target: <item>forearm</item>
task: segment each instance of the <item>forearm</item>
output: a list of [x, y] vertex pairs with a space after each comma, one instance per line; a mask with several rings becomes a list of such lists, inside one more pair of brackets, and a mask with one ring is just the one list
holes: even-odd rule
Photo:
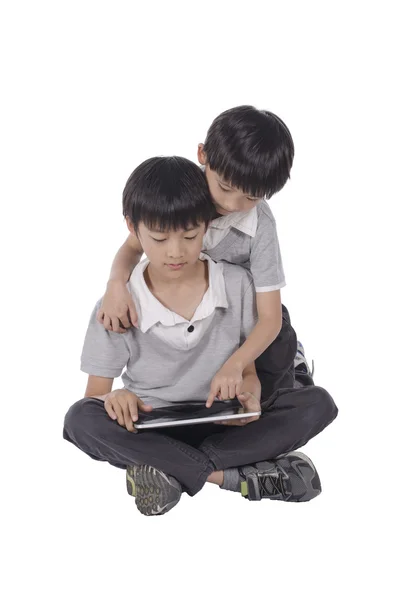
[[121, 280], [125, 283], [127, 283], [133, 270], [140, 260], [143, 253], [132, 248], [127, 239], [118, 251], [113, 261], [109, 278], [109, 282], [117, 280], [117, 281]]
[[85, 397], [99, 397], [107, 394], [112, 391], [113, 379], [90, 375], [89, 375], [86, 389], [85, 393]]
[[251, 363], [255, 361], [269, 346], [276, 338], [281, 328], [278, 320], [273, 319], [261, 318], [257, 323], [252, 331], [242, 346], [230, 357], [229, 362], [236, 364], [243, 370]]

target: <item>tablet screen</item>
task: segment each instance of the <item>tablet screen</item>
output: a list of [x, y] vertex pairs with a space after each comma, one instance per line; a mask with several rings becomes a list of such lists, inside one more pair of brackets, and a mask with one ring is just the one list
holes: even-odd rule
[[177, 403], [174, 405], [155, 409], [150, 413], [139, 412], [139, 418], [135, 425], [137, 429], [144, 427], [146, 428], [159, 426], [164, 423], [171, 427], [177, 425], [179, 421], [194, 420], [194, 424], [199, 424], [201, 420], [208, 422], [214, 417], [221, 419], [236, 415], [243, 411], [240, 402], [236, 399], [225, 401], [216, 401], [210, 408], [206, 408], [205, 401], [199, 402], [193, 402]]

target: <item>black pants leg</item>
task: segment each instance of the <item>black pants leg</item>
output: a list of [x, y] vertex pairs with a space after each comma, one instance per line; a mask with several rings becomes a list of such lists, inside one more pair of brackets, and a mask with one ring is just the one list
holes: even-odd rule
[[281, 389], [275, 392], [269, 400], [262, 405], [263, 411], [260, 419], [243, 427], [228, 427], [226, 431], [219, 432], [209, 436], [205, 439], [199, 449], [206, 454], [215, 466], [216, 470], [221, 470], [231, 467], [240, 466], [274, 458], [281, 454], [300, 448], [319, 433], [337, 417], [338, 410], [332, 398], [326, 390], [316, 385], [304, 388], [294, 389]]
[[268, 459], [301, 446], [325, 428], [337, 416], [337, 409], [330, 395], [321, 388], [314, 386], [307, 388], [278, 390], [268, 401], [263, 403], [263, 412], [260, 419], [243, 427], [226, 426], [211, 424], [199, 426], [167, 428], [161, 431], [144, 431], [134, 435], [108, 417], [102, 401], [90, 398], [81, 399], [70, 408], [65, 418], [64, 437], [94, 459], [106, 461], [115, 466], [123, 468], [130, 464], [149, 464], [175, 477], [189, 495], [194, 495], [202, 488], [211, 472], [230, 467], [243, 465]]
[[274, 392], [282, 388], [292, 388], [294, 385], [294, 360], [297, 350], [297, 339], [296, 334], [291, 324], [288, 311], [284, 305], [282, 307], [282, 327], [277, 337], [270, 345], [263, 354], [258, 357], [255, 362], [258, 376], [261, 382], [262, 390], [261, 400], [264, 401], [271, 397]]
[[204, 485], [210, 473], [214, 471], [214, 466], [206, 455], [191, 445], [170, 436], [163, 431], [146, 431], [138, 433], [132, 433], [111, 419], [105, 410], [103, 401], [92, 398], [84, 398], [71, 406], [65, 418], [63, 437], [94, 459], [108, 462], [114, 466], [125, 469], [130, 464], [148, 464], [177, 478], [187, 492], [192, 495], [198, 492]]

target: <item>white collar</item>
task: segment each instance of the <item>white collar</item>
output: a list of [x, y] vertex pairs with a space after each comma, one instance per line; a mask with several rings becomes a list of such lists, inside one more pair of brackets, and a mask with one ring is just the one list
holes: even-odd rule
[[237, 229], [253, 238], [256, 234], [258, 221], [257, 206], [255, 206], [247, 212], [236, 212], [214, 219], [210, 224], [210, 228], [221, 229], [233, 228]]
[[[149, 259], [145, 259], [138, 264], [132, 273], [129, 283], [130, 292], [134, 298], [138, 315], [138, 325], [140, 330], [145, 333], [155, 324], [160, 323], [165, 326], [173, 326], [179, 323], [187, 323], [189, 321], [165, 307], [150, 291], [146, 283], [143, 275], [149, 263]], [[212, 314], [217, 307], [228, 308], [228, 303], [226, 294], [222, 263], [216, 263], [204, 254], [200, 254], [200, 260], [207, 260], [209, 271], [209, 286], [194, 314], [190, 322], [191, 323], [205, 318]]]

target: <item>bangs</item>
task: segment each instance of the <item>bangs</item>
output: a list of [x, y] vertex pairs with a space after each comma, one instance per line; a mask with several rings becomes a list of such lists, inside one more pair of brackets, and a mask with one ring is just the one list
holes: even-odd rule
[[203, 223], [207, 224], [215, 215], [215, 209], [211, 203], [209, 208], [206, 202], [204, 207], [201, 202], [194, 202], [193, 199], [186, 202], [186, 199], [178, 197], [161, 197], [153, 198], [149, 201], [145, 199], [133, 208], [131, 221], [134, 223], [143, 223], [149, 230], [164, 233], [171, 231], [185, 231], [198, 228]]
[[256, 170], [252, 165], [237, 164], [232, 165], [229, 157], [227, 164], [217, 163], [212, 163], [208, 160], [209, 168], [216, 172], [227, 185], [241, 191], [245, 194], [254, 197], [261, 198], [272, 194], [272, 185], [269, 179], [265, 176], [263, 167]]
[[183, 230], [199, 227], [202, 222], [207, 226], [215, 214], [215, 210], [208, 187], [205, 175], [199, 167], [189, 160], [181, 157], [155, 157], [144, 162], [134, 171], [128, 180], [123, 193], [123, 215], [129, 218], [136, 232], [141, 221], [149, 229], [161, 232]]
[[204, 149], [210, 169], [214, 171], [229, 185], [240, 190], [249, 196], [269, 198], [283, 187], [290, 176], [294, 155], [294, 147], [291, 135], [287, 127], [279, 117], [267, 111], [260, 111], [250, 106], [242, 106], [226, 111], [217, 117], [210, 127], [204, 145]]
[[237, 157], [233, 157], [233, 150], [227, 154], [218, 153], [215, 157], [211, 156], [211, 152], [207, 153], [208, 164], [211, 170], [215, 171], [222, 179], [228, 185], [241, 191], [245, 194], [255, 197], [264, 197], [269, 198], [281, 189], [289, 178], [292, 163], [287, 156], [277, 150], [273, 153], [267, 152], [255, 154], [249, 151], [246, 153]]

